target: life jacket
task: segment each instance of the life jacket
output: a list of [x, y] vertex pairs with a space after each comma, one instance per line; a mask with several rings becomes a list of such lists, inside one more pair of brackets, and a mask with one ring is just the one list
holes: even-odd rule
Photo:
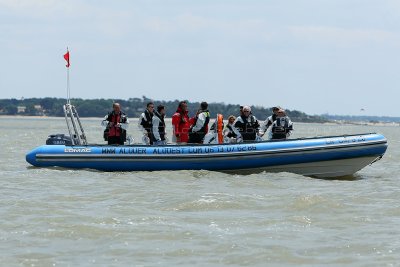
[[[252, 140], [252, 141], [256, 139], [256, 133], [259, 127], [259, 125], [254, 116], [252, 115], [251, 115], [247, 118], [246, 118], [242, 115], [240, 116], [243, 121], [244, 122], [237, 121], [235, 125], [235, 127], [239, 128], [239, 132], [241, 133], [243, 140]], [[250, 118], [250, 121], [247, 119]]]
[[[198, 133], [202, 133], [206, 134], [208, 131], [208, 126], [210, 119], [210, 114], [208, 110], [205, 110], [200, 113], [205, 113], [206, 117], [205, 121], [202, 127], [199, 131], [196, 132]], [[197, 115], [193, 123], [193, 126], [197, 124], [198, 117]]]
[[[158, 126], [158, 130], [160, 137], [161, 141], [165, 141], [165, 127], [164, 116], [163, 116], [159, 113], [156, 111], [152, 114], [158, 118], [159, 118], [160, 121]], [[154, 135], [153, 136], [154, 141], [156, 141]]]
[[280, 118], [277, 118], [275, 122], [273, 123], [271, 131], [272, 131], [272, 139], [284, 139], [287, 137], [287, 133], [289, 129], [289, 122], [288, 118], [284, 117]]
[[190, 125], [190, 120], [187, 111], [183, 111], [182, 109], [178, 107], [178, 108], [174, 114], [173, 113], [172, 119], [173, 131], [174, 135], [179, 135], [180, 137], [180, 142], [188, 142], [189, 136], [188, 131], [189, 133]]
[[[125, 130], [120, 127], [113, 126], [111, 127], [107, 125], [106, 129], [104, 131], [103, 136], [105, 141], [107, 141], [109, 136], [110, 137], [120, 137], [125, 143], [126, 139], [126, 130]], [[126, 113], [121, 112], [117, 114], [113, 111], [108, 114], [108, 115], [106, 120], [109, 122], [113, 122], [114, 124], [121, 123], [125, 123], [127, 122], [127, 118], [125, 114]]]
[[193, 122], [193, 125], [189, 132], [189, 143], [202, 143], [206, 134], [207, 134], [208, 130], [208, 126], [210, 119], [210, 114], [208, 110], [204, 110], [200, 113], [205, 113], [205, 121], [201, 129], [195, 132], [192, 130], [194, 125], [196, 125], [198, 118], [198, 116], [197, 115]]
[[152, 129], [152, 118], [154, 114], [155, 113], [151, 114], [150, 113], [147, 109], [142, 113], [144, 114], [146, 119], [145, 120], [142, 116], [140, 125], [142, 125], [144, 129], [148, 132], [149, 136], [150, 136]]

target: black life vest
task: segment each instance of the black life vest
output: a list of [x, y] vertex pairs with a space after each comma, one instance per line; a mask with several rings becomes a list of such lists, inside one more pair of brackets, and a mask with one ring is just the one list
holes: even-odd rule
[[288, 136], [287, 135], [289, 128], [289, 122], [288, 118], [283, 117], [281, 118], [277, 118], [277, 119], [272, 126], [272, 130], [271, 128], [272, 134], [272, 139], [284, 139]]
[[189, 133], [189, 143], [202, 143], [206, 134], [207, 134], [208, 130], [208, 126], [210, 119], [210, 114], [208, 110], [204, 110], [200, 113], [205, 113], [206, 115], [205, 121], [201, 129], [195, 132], [193, 130], [193, 126], [196, 125], [198, 118], [198, 116], [197, 115], [195, 119], [193, 125], [190, 130]]
[[[160, 114], [156, 111], [152, 114], [158, 118], [159, 118], [160, 121], [158, 126], [158, 130], [161, 140], [161, 141], [165, 141], [165, 127], [164, 116]], [[153, 136], [154, 141], [156, 141], [154, 135]]]
[[[199, 131], [196, 132], [199, 133], [204, 133], [204, 136], [208, 131], [208, 126], [210, 119], [210, 114], [208, 110], [205, 110], [200, 113], [204, 113], [206, 114], [206, 118], [204, 123], [202, 127]], [[198, 117], [197, 115], [194, 121], [193, 126], [197, 124]]]
[[150, 113], [147, 109], [144, 112], [145, 118], [147, 119], [141, 118], [141, 122], [140, 125], [142, 125], [144, 129], [148, 132], [149, 135], [149, 137], [152, 131], [152, 118], [154, 114], [155, 113], [151, 114]]
[[242, 118], [243, 122], [238, 121], [235, 123], [235, 127], [239, 128], [239, 132], [241, 133], [243, 140], [255, 140], [256, 138], [257, 131], [259, 127], [259, 125], [258, 121], [256, 121], [254, 116], [252, 115], [249, 116], [250, 120], [250, 121], [242, 115], [240, 117]]

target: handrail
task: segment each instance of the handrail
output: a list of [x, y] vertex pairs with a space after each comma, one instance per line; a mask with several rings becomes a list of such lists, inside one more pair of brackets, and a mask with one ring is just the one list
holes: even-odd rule
[[[64, 105], [64, 112], [66, 120], [68, 130], [71, 137], [72, 143], [74, 145], [86, 145], [88, 144], [86, 136], [77, 111], [75, 107], [72, 104], [68, 103]], [[79, 124], [79, 129], [78, 127]]]

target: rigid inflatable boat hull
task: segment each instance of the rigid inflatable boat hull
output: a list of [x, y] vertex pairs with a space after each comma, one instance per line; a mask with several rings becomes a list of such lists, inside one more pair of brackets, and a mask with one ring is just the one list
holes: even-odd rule
[[287, 140], [288, 141], [211, 145], [190, 145], [144, 146], [140, 145], [128, 146], [80, 146], [46, 145], [37, 148], [27, 154], [26, 159], [32, 165], [40, 167], [47, 167], [56, 166], [68, 168], [87, 168], [105, 171], [147, 171], [170, 170], [198, 170], [203, 169], [208, 170], [249, 173], [262, 171], [275, 172], [285, 171], [309, 176], [324, 177], [333, 177], [351, 175], [377, 159], [383, 156], [387, 148], [387, 142], [384, 136], [377, 134], [356, 135]]

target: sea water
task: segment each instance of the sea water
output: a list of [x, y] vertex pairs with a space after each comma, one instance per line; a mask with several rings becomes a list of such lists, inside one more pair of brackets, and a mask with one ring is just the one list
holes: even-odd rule
[[[0, 122], [0, 179], [0, 266], [322, 266], [400, 266], [400, 141], [399, 128], [394, 126], [294, 124], [293, 138], [323, 135], [337, 135], [355, 133], [380, 132], [388, 138], [389, 147], [383, 159], [343, 180], [317, 179], [288, 173], [237, 175], [207, 171], [111, 172], [31, 167], [25, 160], [25, 153], [44, 143], [48, 134], [67, 133], [64, 118], [1, 117]], [[99, 119], [82, 119], [90, 143], [104, 143]], [[136, 140], [141, 140], [136, 121], [132, 119], [129, 132]]]

